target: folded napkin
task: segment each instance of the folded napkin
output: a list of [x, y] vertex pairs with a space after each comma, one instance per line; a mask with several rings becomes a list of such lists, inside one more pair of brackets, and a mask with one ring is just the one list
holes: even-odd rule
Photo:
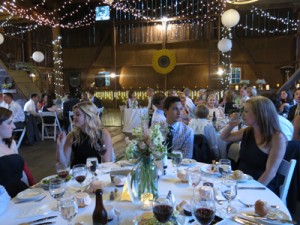
[[120, 201], [129, 201], [133, 202], [134, 200], [134, 198], [131, 187], [131, 181], [130, 183], [131, 177], [131, 176], [129, 173], [128, 176], [126, 178], [123, 188]]

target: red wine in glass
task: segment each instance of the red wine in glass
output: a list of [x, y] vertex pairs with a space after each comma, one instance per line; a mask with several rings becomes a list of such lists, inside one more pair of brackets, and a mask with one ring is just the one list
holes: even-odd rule
[[81, 184], [82, 183], [83, 183], [86, 178], [86, 176], [80, 175], [78, 176], [75, 177], [75, 178], [77, 182]]
[[211, 209], [205, 208], [197, 208], [194, 212], [194, 216], [201, 225], [206, 225], [210, 224], [213, 220], [215, 216], [215, 211]]
[[173, 207], [169, 205], [165, 204], [167, 205], [162, 204], [161, 205], [157, 205], [155, 207], [154, 205], [153, 212], [155, 216], [155, 217], [159, 222], [164, 223], [168, 222], [173, 213]]
[[58, 174], [59, 177], [63, 179], [64, 179], [69, 175], [69, 171], [65, 170], [61, 171], [59, 171]]

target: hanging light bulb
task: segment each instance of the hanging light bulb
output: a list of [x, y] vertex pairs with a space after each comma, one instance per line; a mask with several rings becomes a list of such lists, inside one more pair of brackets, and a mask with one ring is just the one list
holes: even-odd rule
[[225, 11], [222, 16], [221, 19], [222, 24], [226, 27], [230, 28], [235, 26], [239, 23], [240, 17], [239, 12], [234, 9], [230, 9], [226, 11]]
[[227, 51], [231, 50], [232, 46], [232, 41], [229, 39], [225, 39], [227, 38], [220, 40], [218, 43], [218, 49], [223, 52], [227, 52]]
[[33, 60], [36, 62], [42, 62], [44, 59], [44, 54], [43, 53], [39, 51], [35, 51], [32, 56]]

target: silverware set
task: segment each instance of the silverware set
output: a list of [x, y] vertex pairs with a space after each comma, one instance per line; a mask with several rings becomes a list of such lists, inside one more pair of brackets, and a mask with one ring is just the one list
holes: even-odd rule
[[43, 199], [47, 197], [47, 195], [45, 195], [37, 199], [29, 199], [19, 200], [15, 201], [15, 204], [25, 203], [30, 202], [39, 202], [43, 200]]
[[58, 216], [51, 216], [47, 217], [31, 221], [30, 221], [26, 223], [22, 223], [18, 225], [28, 225], [32, 224], [37, 225], [42, 225], [55, 224], [55, 222], [53, 221], [43, 222], [45, 221], [56, 218]]

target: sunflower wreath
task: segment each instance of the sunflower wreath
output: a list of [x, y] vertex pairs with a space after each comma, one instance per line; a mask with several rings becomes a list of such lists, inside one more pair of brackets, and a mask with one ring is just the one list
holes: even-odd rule
[[153, 54], [152, 61], [152, 65], [155, 71], [159, 73], [160, 74], [167, 74], [169, 73], [175, 68], [176, 64], [176, 58], [174, 52], [170, 50], [164, 49], [162, 49], [157, 51]]

